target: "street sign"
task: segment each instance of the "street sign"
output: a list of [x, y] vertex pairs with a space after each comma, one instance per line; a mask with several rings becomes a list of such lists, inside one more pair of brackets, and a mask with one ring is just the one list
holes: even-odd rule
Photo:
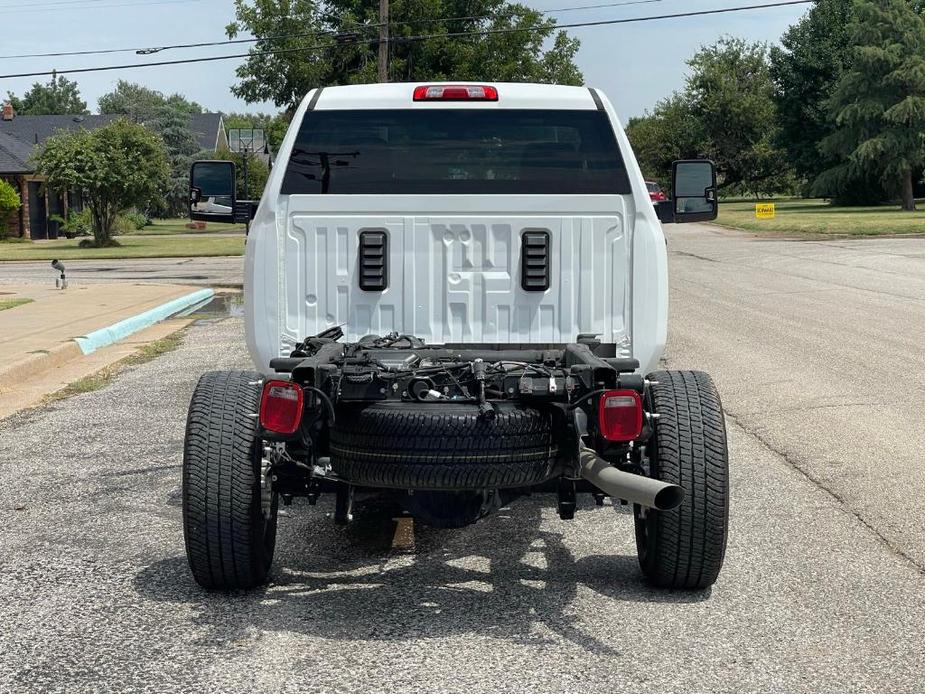
[[755, 215], [757, 219], [774, 219], [776, 215], [775, 203], [760, 203], [756, 204]]

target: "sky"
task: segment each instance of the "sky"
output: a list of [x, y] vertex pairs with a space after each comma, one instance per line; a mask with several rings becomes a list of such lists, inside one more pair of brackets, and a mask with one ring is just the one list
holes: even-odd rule
[[[686, 60], [702, 46], [710, 44], [728, 33], [752, 41], [777, 42], [784, 31], [807, 11], [807, 4], [708, 16], [596, 27], [575, 28], [567, 30], [582, 41], [577, 61], [588, 85], [604, 89], [624, 120], [643, 113], [683, 84]], [[0, 0], [0, 56], [19, 54], [153, 46], [225, 39], [224, 26], [234, 18], [232, 0], [31, 0]], [[207, 63], [68, 75], [68, 79], [76, 79], [91, 111], [96, 112], [97, 98], [112, 89], [119, 78], [134, 81], [165, 93], [178, 92], [214, 111], [276, 111], [271, 104], [247, 104], [230, 93], [239, 59]], [[0, 58], [0, 74], [45, 71], [246, 52], [246, 45], [165, 51], [153, 56], [138, 56], [132, 52], [107, 55], [29, 58]], [[658, 15], [763, 3], [770, 0], [639, 0], [633, 5], [552, 13], [560, 24]], [[521, 0], [542, 11], [612, 2], [620, 0]], [[20, 96], [37, 80], [48, 81], [47, 77], [0, 79], [0, 97], [11, 91]]]

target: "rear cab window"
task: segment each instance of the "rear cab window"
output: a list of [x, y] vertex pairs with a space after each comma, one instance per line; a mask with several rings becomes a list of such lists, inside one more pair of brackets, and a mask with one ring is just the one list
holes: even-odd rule
[[627, 195], [632, 193], [623, 158], [606, 112], [592, 110], [478, 109], [395, 109], [391, 110], [323, 110], [306, 112], [291, 154], [281, 188], [281, 194], [386, 194], [485, 194]]

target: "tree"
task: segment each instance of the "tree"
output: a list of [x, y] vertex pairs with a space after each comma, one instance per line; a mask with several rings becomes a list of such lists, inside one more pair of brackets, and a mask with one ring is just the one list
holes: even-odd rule
[[736, 38], [723, 38], [714, 45], [703, 48], [688, 61], [691, 71], [687, 78], [684, 90], [660, 102], [652, 113], [629, 123], [628, 134], [647, 174], [665, 183], [669, 175], [671, 162], [681, 158], [708, 157], [717, 164], [718, 186], [727, 193], [775, 193], [792, 187], [791, 173], [785, 154], [776, 144], [776, 114], [766, 46], [762, 44], [749, 44]]
[[706, 154], [716, 162], [721, 178], [721, 187], [727, 188], [747, 184], [753, 190], [767, 181], [784, 173], [788, 167], [785, 155], [775, 144], [777, 128], [773, 85], [770, 75], [767, 46], [761, 43], [749, 44], [738, 38], [723, 38], [714, 45], [702, 49], [688, 63], [691, 69], [686, 86], [691, 111], [701, 126], [707, 145]]
[[188, 115], [195, 114], [202, 114], [205, 110], [199, 103], [189, 100], [178, 92], [165, 97], [165, 105]]
[[[524, 5], [500, 0], [394, 0], [390, 12], [389, 78], [398, 81], [450, 80], [528, 81], [580, 85], [584, 80], [574, 61], [580, 42], [555, 29], [555, 21]], [[320, 85], [376, 82], [377, 69], [378, 0], [260, 0], [235, 0], [236, 20], [225, 29], [230, 39], [245, 31], [259, 38], [286, 35], [292, 37], [255, 45], [245, 63], [238, 68], [239, 83], [232, 88], [234, 94], [248, 102], [273, 101], [277, 106], [293, 110], [308, 91]], [[512, 28], [523, 30], [500, 34], [449, 35]], [[287, 53], [260, 55], [270, 47]], [[433, 35], [423, 41], [410, 38], [423, 35]], [[552, 48], [543, 49], [550, 40]]]
[[143, 126], [120, 118], [115, 122], [97, 130], [89, 131], [82, 129], [60, 132], [48, 139], [35, 155], [36, 171], [47, 178], [47, 185], [53, 189], [63, 191], [73, 189], [81, 191], [85, 202], [92, 214], [95, 245], [101, 247], [117, 245], [112, 236], [113, 225], [119, 212], [135, 206], [144, 207], [163, 191], [169, 168], [163, 143], [160, 138]]
[[78, 84], [61, 76], [52, 79], [46, 84], [35, 82], [21, 99], [8, 92], [8, 98], [16, 113], [23, 115], [63, 115], [68, 114], [85, 115], [89, 113], [86, 102], [81, 99]]
[[677, 160], [703, 156], [708, 148], [706, 137], [699, 121], [691, 109], [687, 100], [683, 94], [676, 93], [657, 103], [653, 111], [640, 118], [631, 119], [627, 126], [627, 133], [644, 174], [649, 179], [658, 181], [667, 189], [670, 185], [672, 163]]
[[8, 224], [11, 217], [18, 211], [21, 206], [21, 201], [19, 193], [15, 187], [10, 183], [0, 178], [0, 240], [7, 238], [8, 232]]
[[199, 144], [189, 126], [188, 112], [168, 104], [158, 108], [151, 120], [145, 124], [163, 140], [170, 170], [163, 195], [153, 204], [152, 211], [155, 215], [169, 217], [185, 216], [188, 212], [189, 176], [190, 168], [194, 157], [199, 151]]
[[817, 177], [815, 188], [820, 192], [843, 185], [845, 181], [873, 173], [893, 192], [901, 192], [903, 210], [915, 211], [914, 187], [915, 175], [925, 164], [925, 23], [925, 19], [907, 0], [862, 0], [855, 5], [856, 16], [849, 26], [850, 40], [853, 46], [851, 66], [841, 74], [829, 103], [836, 129], [819, 144], [821, 153], [840, 161]]
[[835, 129], [826, 104], [850, 58], [850, 46], [847, 26], [854, 16], [854, 0], [819, 0], [805, 16], [785, 33], [781, 40], [782, 46], [771, 48], [771, 73], [774, 81], [781, 143], [785, 147], [798, 174], [811, 180], [832, 164], [821, 161], [817, 147], [818, 143]]
[[141, 123], [146, 122], [156, 117], [160, 108], [168, 106], [187, 114], [202, 113], [203, 109], [198, 103], [189, 101], [181, 95], [175, 94], [166, 97], [160, 92], [135, 83], [119, 80], [114, 90], [100, 97], [98, 104], [100, 114], [110, 114], [125, 115], [132, 121]]
[[[848, 26], [855, 16], [854, 0], [819, 0], [805, 16], [785, 33], [781, 40], [782, 46], [771, 48], [771, 74], [775, 84], [775, 98], [778, 115], [778, 144], [784, 148], [796, 173], [804, 182], [805, 192], [809, 192], [808, 186], [824, 171], [839, 163], [838, 158], [821, 155], [818, 144], [836, 129], [828, 104], [841, 74], [849, 65], [852, 54]], [[842, 204], [868, 204], [880, 202], [886, 197], [884, 191], [876, 177], [862, 175], [856, 179], [844, 178], [838, 187], [827, 190], [826, 194]]]

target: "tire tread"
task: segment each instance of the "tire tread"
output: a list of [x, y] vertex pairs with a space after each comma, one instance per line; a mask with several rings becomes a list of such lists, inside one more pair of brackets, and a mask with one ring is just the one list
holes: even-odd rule
[[640, 548], [640, 562], [643, 572], [653, 584], [661, 587], [683, 589], [704, 589], [716, 581], [724, 560], [728, 531], [729, 493], [728, 455], [725, 423], [721, 401], [711, 378], [706, 373], [695, 371], [660, 371], [650, 375], [649, 379], [658, 383], [652, 387], [651, 397], [654, 410], [659, 416], [654, 437], [656, 454], [651, 473], [660, 480], [685, 487], [685, 500], [679, 508], [668, 512], [650, 511], [646, 524], [646, 549]]
[[213, 589], [250, 589], [265, 582], [272, 556], [272, 541], [268, 558], [264, 541], [266, 528], [260, 505], [260, 444], [257, 421], [252, 415], [259, 406], [259, 389], [252, 384], [261, 378], [258, 373], [239, 371], [206, 372], [199, 380], [190, 403], [185, 438], [182, 480], [184, 535], [188, 561], [195, 579], [203, 587]]

